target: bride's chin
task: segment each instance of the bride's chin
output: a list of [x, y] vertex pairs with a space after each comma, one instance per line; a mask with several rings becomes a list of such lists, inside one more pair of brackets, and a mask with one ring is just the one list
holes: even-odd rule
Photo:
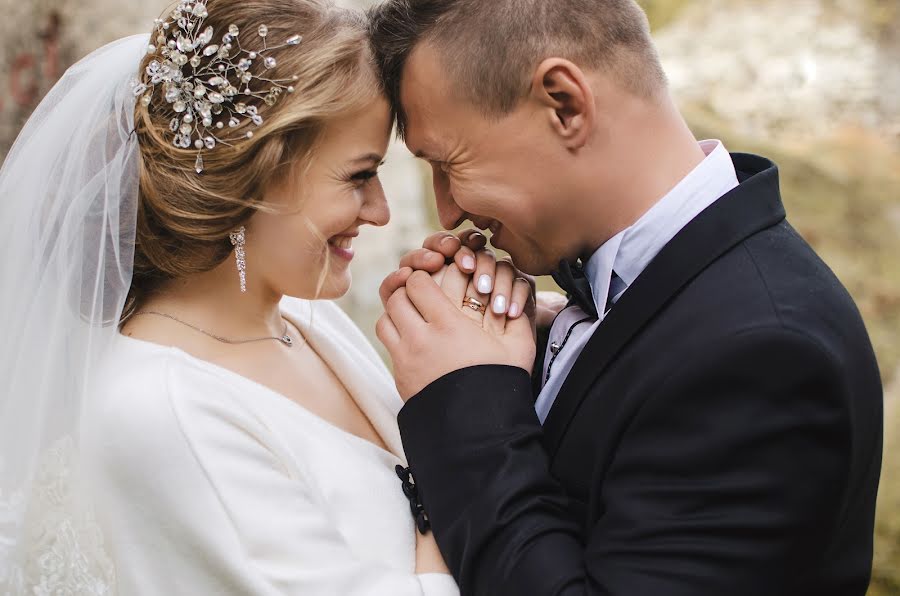
[[319, 293], [318, 299], [329, 300], [335, 300], [343, 297], [349, 292], [352, 282], [352, 276], [346, 267], [339, 271], [332, 270], [324, 282]]

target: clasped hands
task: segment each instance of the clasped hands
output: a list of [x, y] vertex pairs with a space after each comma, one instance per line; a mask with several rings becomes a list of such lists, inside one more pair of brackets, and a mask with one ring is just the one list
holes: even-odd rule
[[397, 387], [405, 402], [442, 376], [467, 367], [492, 364], [519, 367], [531, 373], [535, 359], [535, 337], [536, 309], [533, 279], [517, 271], [509, 260], [496, 260], [492, 251], [485, 249], [487, 240], [479, 231], [469, 230], [457, 236], [446, 233], [435, 234], [425, 240], [423, 248], [410, 252], [401, 260], [400, 268], [385, 279], [379, 292], [386, 311], [376, 324], [376, 334], [388, 350], [392, 359]]

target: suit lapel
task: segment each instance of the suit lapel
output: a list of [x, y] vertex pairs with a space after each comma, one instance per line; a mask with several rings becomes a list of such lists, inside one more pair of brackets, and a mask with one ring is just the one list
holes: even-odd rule
[[585, 347], [565, 381], [544, 425], [545, 444], [551, 457], [555, 454], [568, 427], [589, 390], [616, 356], [627, 344], [689, 282], [723, 254], [748, 237], [783, 220], [785, 215], [780, 196], [777, 168], [772, 162], [761, 157], [734, 153], [733, 158], [741, 184], [712, 205], [686, 226], [659, 254], [636, 280], [600, 325]]

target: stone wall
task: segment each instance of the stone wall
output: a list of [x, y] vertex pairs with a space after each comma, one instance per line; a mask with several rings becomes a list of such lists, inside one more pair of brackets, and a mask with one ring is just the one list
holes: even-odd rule
[[897, 45], [874, 31], [865, 4], [855, 0], [798, 0], [786, 3], [769, 0], [694, 0], [676, 21], [655, 35], [675, 94], [681, 102], [702, 105], [739, 133], [760, 138], [811, 140], [831, 136], [846, 127], [860, 127], [900, 145], [900, 76]]
[[87, 0], [0, 0], [5, 19], [0, 20], [0, 157], [4, 156], [28, 115], [68, 66], [97, 48], [120, 37], [150, 30], [153, 20], [168, 3], [157, 0]]
[[[150, 31], [153, 21], [171, 2], [160, 0], [0, 0], [5, 17], [0, 23], [0, 160], [5, 155], [23, 123], [40, 100], [67, 67], [96, 48], [123, 36]], [[423, 197], [424, 184], [421, 170], [404, 147], [392, 146], [382, 177], [393, 215], [391, 223], [384, 229], [364, 231], [357, 244], [357, 258], [353, 265], [355, 281], [351, 293], [341, 302], [370, 336], [374, 338], [374, 321], [382, 313], [377, 291], [382, 278], [397, 265], [400, 255], [419, 244], [428, 232]], [[343, 4], [359, 8], [369, 4], [369, 0], [344, 0]]]

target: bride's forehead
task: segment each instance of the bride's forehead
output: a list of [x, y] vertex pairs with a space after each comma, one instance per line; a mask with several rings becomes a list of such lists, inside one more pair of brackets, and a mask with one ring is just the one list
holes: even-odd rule
[[352, 154], [356, 156], [374, 153], [383, 155], [390, 139], [391, 125], [390, 116], [386, 105], [373, 104], [365, 109], [328, 122], [323, 129], [320, 145], [320, 149], [336, 152]]

